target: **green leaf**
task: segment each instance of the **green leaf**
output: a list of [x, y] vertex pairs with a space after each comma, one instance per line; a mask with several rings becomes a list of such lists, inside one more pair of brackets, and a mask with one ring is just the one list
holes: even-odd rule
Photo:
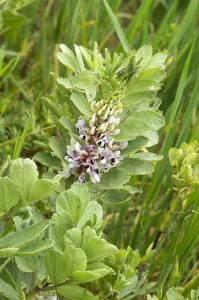
[[134, 140], [136, 137], [145, 135], [146, 131], [149, 131], [150, 129], [148, 125], [143, 122], [145, 121], [134, 119], [128, 119], [128, 120], [120, 124], [118, 127], [120, 130], [120, 132], [115, 138], [116, 141], [123, 141]]
[[151, 130], [158, 130], [162, 127], [163, 127], [165, 123], [164, 118], [160, 113], [151, 111], [138, 111], [140, 112], [133, 113], [129, 116], [127, 120], [135, 120], [139, 122], [141, 121], [145, 123]]
[[57, 57], [61, 63], [67, 67], [70, 71], [75, 72], [77, 71], [77, 64], [76, 59], [73, 53], [66, 45], [62, 44], [60, 45], [61, 51], [57, 53]]
[[0, 213], [8, 213], [12, 207], [13, 207], [19, 202], [20, 198], [20, 194], [16, 185], [13, 181], [6, 177], [0, 177], [0, 193], [1, 197], [0, 206]]
[[101, 238], [96, 235], [96, 232], [92, 229], [88, 227], [84, 230], [84, 234], [82, 247], [84, 251], [85, 252], [89, 263], [93, 261], [101, 260], [110, 256], [116, 252], [117, 252], [117, 247], [107, 242], [106, 240]]
[[87, 267], [87, 259], [85, 254], [82, 249], [78, 248], [76, 248], [72, 245], [66, 245], [64, 253], [59, 252], [55, 251], [51, 251], [47, 254], [46, 261], [46, 268], [51, 280], [55, 283], [63, 282], [66, 277], [71, 277], [73, 272], [80, 271], [85, 271]]
[[5, 267], [1, 272], [1, 279], [8, 284], [9, 284], [15, 288], [16, 288], [16, 284], [12, 276], [12, 275], [9, 270]]
[[149, 62], [145, 68], [145, 70], [147, 70], [157, 68], [164, 70], [165, 68], [165, 63], [167, 56], [167, 54], [166, 53], [162, 53], [158, 52], [159, 53], [155, 53], [151, 58]]
[[167, 299], [170, 300], [185, 300], [185, 298], [181, 295], [180, 294], [177, 290], [178, 289], [172, 288], [171, 288], [167, 291], [166, 295]]
[[76, 60], [76, 58], [73, 52], [69, 47], [62, 43], [59, 45], [61, 51], [64, 53], [68, 54], [67, 55], [75, 60]]
[[5, 247], [11, 248], [9, 247], [15, 248], [19, 248], [33, 241], [38, 238], [47, 227], [48, 227], [49, 223], [47, 220], [46, 220], [31, 226], [21, 231], [13, 232], [8, 234], [2, 238], [0, 240], [0, 248], [7, 248]]
[[75, 52], [79, 67], [81, 71], [85, 70], [84, 62], [82, 56], [80, 48], [81, 47], [74, 44], [74, 48]]
[[58, 158], [63, 159], [63, 158], [66, 154], [66, 146], [64, 144], [58, 137], [54, 136], [52, 137], [50, 137], [49, 141], [49, 145], [52, 150], [53, 150], [53, 154], [57, 156]]
[[158, 155], [153, 153], [147, 152], [139, 152], [141, 153], [137, 153], [130, 156], [133, 158], [135, 158], [140, 160], [153, 161], [160, 161], [163, 157], [162, 155]]
[[82, 283], [86, 283], [90, 282], [95, 281], [101, 277], [96, 273], [94, 272], [96, 271], [77, 271], [72, 274], [72, 280], [75, 282]]
[[138, 63], [139, 66], [141, 70], [148, 64], [152, 56], [153, 49], [152, 48], [150, 45], [145, 45], [141, 47], [136, 51], [135, 58], [135, 62]]
[[136, 79], [132, 78], [129, 82], [128, 86], [128, 90], [126, 90], [130, 93], [135, 92], [147, 92], [152, 91], [154, 92], [160, 89], [161, 87], [161, 86], [158, 82], [151, 80], [141, 80], [138, 78]]
[[67, 285], [58, 287], [56, 290], [57, 294], [58, 294], [71, 300], [98, 300], [98, 297], [96, 296], [94, 296], [88, 291], [86, 289], [74, 284], [69, 284]]
[[87, 259], [86, 255], [82, 249], [80, 248], [76, 248], [72, 245], [66, 245], [65, 252], [64, 250], [65, 264], [65, 271], [67, 276], [72, 276], [72, 272], [73, 273], [77, 271], [85, 271], [87, 267]]
[[131, 196], [131, 195], [128, 191], [120, 189], [119, 191], [118, 189], [116, 190], [112, 189], [107, 191], [102, 195], [101, 199], [103, 202], [109, 204], [109, 205], [114, 204], [121, 204], [121, 203], [129, 200]]
[[132, 91], [127, 89], [127, 93], [124, 97], [123, 101], [125, 105], [126, 106], [132, 111], [137, 111], [138, 108], [139, 110], [139, 106], [144, 104], [150, 101], [151, 102], [152, 102], [155, 96], [153, 91], [142, 91], [134, 92], [136, 91], [130, 92]]
[[28, 203], [34, 203], [40, 200], [43, 200], [47, 198], [57, 189], [59, 185], [59, 181], [46, 179], [37, 179], [32, 185], [29, 196], [27, 200]]
[[62, 126], [66, 129], [67, 129], [68, 132], [73, 136], [73, 135], [77, 135], [76, 129], [74, 125], [70, 120], [70, 119], [67, 118], [62, 116], [60, 119], [60, 122]]
[[59, 212], [64, 212], [70, 217], [72, 221], [74, 226], [76, 225], [79, 219], [82, 212], [81, 202], [79, 198], [70, 190], [67, 190], [59, 195], [56, 200], [56, 211]]
[[51, 155], [51, 154], [40, 151], [36, 153], [34, 157], [34, 160], [45, 166], [53, 168], [59, 170], [62, 168], [63, 168], [61, 161], [56, 157]]
[[[103, 261], [94, 261], [96, 262], [89, 263], [87, 270], [90, 271], [95, 271], [99, 273], [104, 273], [106, 269], [106, 271], [107, 275], [108, 273], [114, 275], [115, 273], [113, 269], [105, 264]], [[118, 250], [112, 257], [112, 258], [116, 256], [120, 250]]]
[[144, 101], [139, 103], [137, 106], [138, 107], [133, 110], [135, 111], [158, 111], [159, 106], [161, 105], [162, 101], [161, 99], [153, 95], [154, 96], [150, 98], [144, 102]]
[[82, 114], [88, 116], [90, 115], [90, 106], [88, 101], [84, 95], [80, 93], [76, 93], [78, 92], [74, 93], [73, 93], [70, 98], [73, 103]]
[[77, 224], [77, 228], [82, 228], [90, 221], [91, 224], [94, 225], [95, 228], [99, 228], [101, 226], [102, 222], [102, 209], [101, 205], [99, 205], [96, 201], [92, 201], [90, 202], [89, 202], [86, 208], [79, 219], [79, 220]]
[[147, 139], [148, 137], [148, 143], [147, 141], [146, 147], [150, 147], [157, 144], [159, 140], [158, 133], [155, 131], [154, 131], [150, 130], [152, 131], [147, 131], [143, 134]]
[[98, 280], [98, 279], [103, 277], [110, 273], [110, 270], [108, 269], [96, 269], [98, 270], [88, 271], [77, 271], [72, 274], [72, 277], [73, 281], [80, 283], [86, 283]]
[[86, 184], [84, 184], [74, 183], [71, 187], [71, 191], [80, 199], [82, 208], [84, 210], [88, 204], [90, 200], [90, 195], [89, 190]]
[[129, 181], [129, 176], [125, 170], [124, 169], [115, 167], [108, 172], [102, 175], [100, 184], [99, 185], [100, 188], [105, 189], [118, 189], [123, 187], [123, 185]]
[[56, 82], [60, 85], [64, 86], [64, 88], [69, 89], [73, 88], [72, 87], [72, 84], [70, 80], [67, 78], [58, 77], [56, 80]]
[[26, 246], [27, 247], [22, 247], [18, 253], [17, 252], [17, 256], [33, 256], [42, 255], [43, 253], [53, 247], [53, 241], [48, 239], [47, 240], [39, 241], [30, 245]]
[[38, 173], [36, 164], [30, 159], [27, 158], [25, 159], [20, 158], [12, 162], [10, 169], [10, 177], [11, 179], [19, 188], [21, 195], [23, 201], [27, 201], [31, 187], [33, 183], [38, 177]]
[[121, 167], [126, 170], [129, 174], [136, 175], [143, 175], [150, 174], [153, 172], [154, 168], [152, 163], [150, 162], [152, 161], [143, 161], [139, 159], [131, 158], [127, 158], [121, 162]]
[[46, 269], [51, 281], [56, 284], [61, 282], [65, 280], [67, 276], [68, 273], [66, 267], [65, 261], [65, 257], [63, 253], [56, 251], [52, 250], [48, 252], [45, 262], [46, 262]]
[[90, 69], [93, 69], [93, 65], [92, 56], [89, 50], [86, 48], [82, 46], [79, 46], [80, 51], [82, 56], [88, 65]]
[[147, 145], [148, 140], [147, 138], [143, 136], [140, 136], [138, 137], [133, 140], [129, 141], [127, 147], [121, 152], [125, 155], [128, 155], [132, 153], [136, 153], [135, 152], [141, 149]]
[[82, 186], [77, 183], [73, 185], [71, 189], [66, 191], [58, 196], [56, 202], [56, 208], [57, 212], [63, 213], [64, 212], [72, 222], [73, 226], [77, 226], [79, 228], [83, 228], [88, 221], [95, 222], [93, 225], [97, 228], [101, 226], [102, 218], [102, 209], [100, 205], [96, 202], [94, 201], [88, 202], [90, 198], [87, 187], [86, 185], [82, 185]]
[[155, 96], [154, 93], [148, 92], [134, 92], [127, 94], [127, 95], [124, 99], [125, 106], [132, 112], [147, 111], [157, 111], [162, 101], [161, 100], [161, 99]]
[[149, 69], [145, 71], [141, 72], [141, 73], [138, 78], [140, 79], [138, 80], [149, 80], [153, 81], [158, 82], [162, 81], [165, 77], [166, 74], [165, 71], [162, 70], [158, 68], [152, 68], [154, 69]]
[[75, 77], [71, 78], [72, 83], [75, 88], [82, 89], [96, 88], [99, 83], [97, 77], [95, 73], [90, 70], [85, 70], [87, 71], [83, 71], [77, 74]]
[[23, 272], [31, 273], [35, 271], [36, 271], [38, 263], [38, 258], [35, 256], [32, 256], [28, 257], [15, 257], [15, 261], [17, 265], [18, 268]]
[[49, 238], [53, 240], [54, 242], [54, 248], [58, 250], [64, 251], [65, 243], [63, 238], [59, 238], [62, 237], [63, 237], [67, 230], [72, 228], [73, 227], [73, 223], [72, 220], [69, 215], [65, 212], [62, 212], [54, 214], [51, 220], [49, 231]]
[[70, 244], [71, 242], [73, 246], [74, 245], [77, 248], [81, 248], [82, 244], [82, 237], [83, 239], [82, 234], [83, 234], [82, 230], [81, 230], [77, 228], [73, 228], [68, 230], [67, 231], [65, 235], [65, 244]]
[[19, 300], [19, 296], [17, 292], [13, 287], [13, 286], [10, 285], [5, 282], [1, 279], [0, 280], [0, 295], [1, 295], [9, 299], [10, 300]]

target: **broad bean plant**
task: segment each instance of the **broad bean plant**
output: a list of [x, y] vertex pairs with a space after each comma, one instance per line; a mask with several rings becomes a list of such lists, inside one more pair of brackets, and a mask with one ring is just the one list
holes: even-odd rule
[[[106, 225], [103, 210], [104, 204], [110, 206], [133, 200], [132, 195], [142, 192], [133, 181], [136, 175], [151, 175], [157, 162], [161, 159], [161, 155], [150, 152], [149, 148], [158, 143], [158, 130], [164, 126], [164, 117], [159, 108], [161, 101], [156, 94], [161, 88], [161, 82], [165, 76], [165, 65], [166, 55], [162, 53], [153, 53], [151, 46], [145, 46], [126, 55], [118, 53], [111, 53], [106, 49], [102, 55], [96, 42], [92, 51], [76, 44], [73, 51], [61, 43], [57, 58], [61, 63], [60, 74], [52, 74], [58, 88], [57, 94], [43, 99], [57, 128], [57, 135], [50, 138], [46, 143], [43, 151], [36, 154], [33, 160], [29, 158], [19, 158], [2, 167], [0, 181], [0, 299], [21, 300], [51, 300], [66, 299], [73, 300], [138, 299], [157, 300], [162, 299], [155, 291], [156, 283], [147, 279], [147, 267], [156, 252], [151, 245], [143, 255], [133, 248], [118, 249], [105, 234]], [[184, 143], [180, 149], [170, 149], [169, 158], [174, 171], [172, 176], [175, 190], [185, 188], [188, 194], [192, 192], [192, 186], [198, 179], [198, 143], [188, 145]], [[178, 289], [171, 287], [167, 292], [164, 299], [169, 300], [185, 300]], [[197, 291], [192, 291], [191, 300], [197, 300], [198, 295]]]

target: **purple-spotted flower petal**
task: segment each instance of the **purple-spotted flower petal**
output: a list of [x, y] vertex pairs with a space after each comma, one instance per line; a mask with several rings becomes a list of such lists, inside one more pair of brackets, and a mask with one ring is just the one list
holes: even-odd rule
[[114, 107], [110, 108], [106, 105], [95, 113], [94, 112], [88, 124], [80, 117], [76, 125], [77, 131], [79, 132], [80, 142], [72, 139], [70, 144], [67, 148], [67, 154], [65, 158], [68, 163], [69, 170], [65, 173], [63, 172], [64, 175], [67, 176], [72, 173], [78, 175], [78, 179], [81, 184], [86, 181], [86, 177], [90, 177], [90, 180], [94, 183], [100, 182], [100, 178], [102, 173], [106, 172], [118, 164], [123, 158], [120, 150], [126, 148], [126, 143], [118, 143], [114, 142], [114, 136], [119, 133], [119, 129], [115, 128], [119, 123], [120, 119], [115, 112], [116, 111]]
[[86, 126], [86, 125], [85, 121], [81, 118], [80, 117], [77, 123], [76, 122], [76, 127], [78, 131], [80, 134], [81, 136], [81, 134], [85, 134]]

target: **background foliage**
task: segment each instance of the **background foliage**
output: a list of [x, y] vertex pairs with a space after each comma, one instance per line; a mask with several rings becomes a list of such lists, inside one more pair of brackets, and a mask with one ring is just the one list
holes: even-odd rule
[[[0, 159], [2, 164], [1, 175], [4, 175], [11, 159], [16, 159], [20, 157], [32, 157], [41, 150], [48, 149], [47, 142], [52, 135], [59, 136], [59, 131], [50, 117], [47, 105], [42, 97], [50, 95], [57, 96], [57, 88], [50, 72], [57, 74], [62, 72], [62, 67], [58, 62], [56, 55], [59, 43], [63, 42], [70, 47], [74, 44], [92, 48], [94, 41], [98, 42], [100, 51], [106, 46], [110, 49], [125, 50], [137, 48], [144, 44], [151, 44], [155, 51], [161, 50], [168, 54], [167, 65], [167, 75], [162, 89], [159, 94], [163, 101], [161, 109], [166, 117], [166, 126], [160, 131], [160, 143], [152, 150], [165, 157], [158, 163], [155, 172], [150, 176], [138, 176], [132, 179], [132, 183], [143, 189], [143, 194], [133, 196], [132, 200], [117, 206], [103, 206], [107, 226], [105, 231], [107, 239], [119, 247], [125, 247], [129, 245], [134, 249], [138, 249], [143, 257], [150, 244], [155, 245], [157, 252], [148, 266], [147, 270], [150, 281], [157, 281], [156, 293], [160, 298], [169, 287], [180, 286], [185, 297], [190, 295], [190, 290], [199, 286], [198, 254], [199, 234], [199, 221], [198, 217], [199, 205], [198, 189], [193, 193], [186, 195], [186, 201], [181, 200], [173, 211], [171, 206], [179, 191], [174, 188], [168, 156], [169, 149], [174, 146], [179, 147], [182, 142], [189, 142], [199, 139], [198, 111], [199, 99], [199, 51], [198, 26], [199, 4], [198, 0], [181, 1], [157, 0], [130, 1], [114, 0], [105, 1], [95, 0], [61, 0], [57, 1], [19, 0], [0, 0]], [[170, 299], [179, 299], [172, 295]], [[45, 169], [40, 165], [41, 171]]]

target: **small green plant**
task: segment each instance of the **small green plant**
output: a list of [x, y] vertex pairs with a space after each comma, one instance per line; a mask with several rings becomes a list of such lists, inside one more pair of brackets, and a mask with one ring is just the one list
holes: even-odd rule
[[162, 53], [152, 54], [152, 46], [145, 46], [127, 55], [115, 53], [112, 56], [106, 48], [104, 55], [99, 52], [96, 42], [92, 51], [80, 46], [75, 46], [75, 54], [66, 46], [62, 44], [57, 56], [64, 66], [63, 73], [68, 73], [67, 77], [55, 77], [59, 87], [58, 97], [45, 99], [48, 106], [57, 125], [61, 130], [62, 139], [55, 137], [50, 138], [49, 146], [52, 150], [51, 161], [48, 153], [48, 161], [45, 153], [37, 153], [35, 159], [41, 163], [52, 162], [51, 168], [56, 157], [56, 168], [60, 169], [61, 175], [70, 181], [89, 182], [96, 184], [101, 198], [104, 202], [119, 203], [128, 199], [134, 193], [139, 190], [129, 185], [129, 181], [132, 176], [149, 174], [153, 172], [155, 161], [161, 160], [161, 155], [157, 155], [148, 151], [148, 148], [158, 143], [158, 131], [164, 124], [164, 118], [159, 108], [161, 101], [156, 95], [161, 86], [160, 82], [165, 76], [165, 63], [166, 55]]
[[193, 141], [193, 142], [189, 144], [185, 143], [182, 144], [180, 148], [171, 148], [169, 152], [169, 157], [171, 165], [173, 168], [173, 175], [172, 177], [176, 188], [182, 188], [182, 189], [187, 187], [190, 190], [192, 190], [192, 187], [199, 184], [199, 148], [198, 141]]
[[[35, 163], [29, 159], [19, 159], [11, 162], [9, 175], [0, 178], [0, 186], [2, 198], [1, 208], [1, 217], [2, 235], [0, 239], [0, 257], [3, 262], [0, 269], [1, 275], [0, 283], [1, 289], [1, 299], [31, 300], [35, 299], [69, 299], [73, 300], [84, 299], [130, 299], [144, 295], [152, 291], [155, 286], [154, 282], [148, 283], [146, 274], [144, 270], [154, 253], [150, 248], [142, 258], [138, 251], [134, 251], [130, 248], [120, 250], [103, 237], [103, 215], [101, 205], [94, 200], [91, 200], [89, 190], [86, 184], [74, 183], [69, 190], [60, 192], [59, 176], [52, 179], [38, 178], [38, 173]], [[171, 295], [178, 292], [170, 289], [167, 294], [168, 300], [172, 299]], [[185, 299], [179, 295], [180, 299]]]
[[[2, 298], [15, 299], [50, 299], [52, 295], [58, 295], [71, 299], [101, 299], [108, 295], [123, 299], [128, 295], [133, 294], [138, 295], [143, 293], [143, 285], [146, 279], [144, 275], [139, 279], [137, 271], [138, 266], [150, 258], [151, 253], [149, 249], [146, 255], [142, 258], [137, 251], [127, 250], [119, 250], [103, 237], [103, 215], [101, 205], [95, 201], [90, 199], [90, 194], [88, 188], [85, 184], [74, 183], [71, 188], [59, 193], [59, 178], [49, 179], [38, 179], [38, 173], [35, 163], [29, 159], [19, 159], [12, 162], [8, 176], [0, 178], [0, 187], [2, 198], [0, 210], [1, 214], [2, 235], [0, 239], [0, 256], [3, 261], [0, 271], [3, 276], [0, 280]], [[96, 281], [106, 276], [108, 277], [102, 286], [97, 285]], [[149, 291], [155, 284], [144, 286], [144, 291]], [[38, 202], [51, 196], [49, 201]], [[94, 282], [93, 286], [89, 285]]]

